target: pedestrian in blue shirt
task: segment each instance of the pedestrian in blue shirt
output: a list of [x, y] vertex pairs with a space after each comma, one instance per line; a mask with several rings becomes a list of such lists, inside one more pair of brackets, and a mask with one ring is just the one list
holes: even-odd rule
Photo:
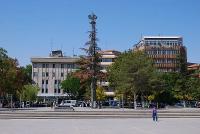
[[157, 111], [156, 107], [154, 107], [152, 111], [152, 115], [153, 121], [157, 121], [158, 120]]

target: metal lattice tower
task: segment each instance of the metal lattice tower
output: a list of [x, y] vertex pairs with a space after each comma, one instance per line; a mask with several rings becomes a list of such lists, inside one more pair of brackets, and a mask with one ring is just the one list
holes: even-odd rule
[[90, 68], [92, 72], [91, 90], [91, 100], [92, 108], [96, 108], [96, 96], [97, 80], [96, 75], [97, 69], [96, 71], [97, 67], [97, 51], [98, 49], [96, 41], [97, 41], [96, 34], [96, 22], [97, 16], [94, 14], [89, 15], [88, 17], [90, 20], [90, 22], [92, 30], [90, 32], [89, 39], [90, 37], [89, 46], [89, 53], [88, 53], [91, 58], [92, 62], [91, 63], [91, 68]]

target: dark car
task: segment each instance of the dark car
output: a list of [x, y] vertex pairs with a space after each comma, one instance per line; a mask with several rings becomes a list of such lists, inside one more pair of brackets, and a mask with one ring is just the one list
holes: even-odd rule
[[87, 104], [83, 101], [78, 101], [76, 105], [79, 107], [87, 107]]

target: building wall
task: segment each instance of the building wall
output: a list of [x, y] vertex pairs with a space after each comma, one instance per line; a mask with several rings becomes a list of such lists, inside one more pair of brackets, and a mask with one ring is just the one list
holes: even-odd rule
[[195, 64], [188, 65], [187, 69], [188, 69], [189, 74], [195, 77], [196, 77], [200, 78], [200, 64], [194, 63]]
[[[105, 73], [107, 73], [107, 69], [110, 65], [114, 63], [116, 59], [120, 54], [120, 52], [119, 51], [111, 50], [104, 50], [106, 51], [102, 51], [98, 52], [101, 54], [101, 60], [100, 64], [102, 67], [101, 71]], [[104, 81], [100, 81], [96, 84], [98, 84], [104, 87], [106, 95], [109, 97], [113, 97], [115, 95], [113, 89], [109, 87], [109, 83], [107, 79], [102, 80]]]
[[[78, 67], [75, 63], [79, 60], [79, 58], [69, 57], [63, 57], [60, 53], [59, 56], [51, 54], [49, 57], [35, 57], [31, 58], [32, 66], [32, 79], [34, 83], [38, 85], [40, 89], [38, 96], [45, 97], [65, 96], [68, 94], [63, 94], [63, 90], [61, 89], [60, 84], [62, 81], [66, 79], [67, 75], [68, 75], [72, 72], [76, 71]], [[105, 51], [100, 51], [101, 56], [101, 60], [100, 64], [102, 68], [101, 70], [102, 72], [107, 73], [106, 69], [109, 66], [113, 63], [120, 53], [120, 52], [113, 50], [107, 50]], [[107, 79], [102, 80], [104, 81], [99, 81], [96, 83], [102, 86], [106, 89], [106, 92], [105, 92], [107, 96], [114, 96], [114, 93], [113, 89], [109, 88], [109, 83]]]
[[[135, 46], [134, 50], [136, 51], [141, 50], [139, 51], [143, 51], [153, 60], [155, 67], [159, 70], [157, 71], [166, 72], [176, 72], [180, 71], [179, 62], [178, 56], [184, 56], [185, 59], [187, 59], [186, 53], [186, 49], [183, 45], [183, 42], [182, 37], [176, 36], [167, 36], [169, 37], [156, 36], [152, 37], [152, 36], [150, 37], [143, 37], [141, 41]], [[186, 60], [185, 62], [187, 62]]]
[[[61, 58], [58, 57], [56, 61], [55, 58], [53, 63], [52, 60], [53, 58], [48, 57], [45, 61], [44, 58], [33, 58], [31, 59], [32, 63], [32, 78], [35, 84], [36, 84], [39, 86], [40, 90], [38, 94], [38, 96], [64, 96], [63, 94], [63, 90], [61, 89], [60, 84], [69, 74], [70, 73], [76, 71], [77, 65], [76, 67], [75, 62], [78, 60], [73, 58], [65, 58], [65, 62], [62, 56], [62, 60], [63, 60], [61, 63], [60, 60]], [[41, 60], [42, 59], [44, 60]]]

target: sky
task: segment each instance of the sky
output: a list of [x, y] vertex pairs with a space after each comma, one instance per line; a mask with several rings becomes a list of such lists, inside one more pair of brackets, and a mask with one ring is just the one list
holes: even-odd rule
[[89, 14], [94, 13], [97, 15], [97, 27], [98, 31], [97, 36], [99, 40], [97, 45], [103, 50], [112, 49], [120, 51], [124, 51], [131, 48], [140, 40], [142, 36], [165, 35], [163, 36], [177, 35], [183, 37], [184, 44], [187, 48], [188, 62], [193, 62], [200, 63], [200, 0], [0, 0], [0, 47], [2, 47], [8, 51], [8, 55], [14, 58], [17, 58], [21, 66], [31, 64], [30, 59], [32, 57], [37, 57], [48, 56], [51, 50], [56, 50], [61, 49], [66, 56], [72, 56], [73, 54], [80, 55], [85, 53], [79, 48], [83, 48], [86, 41], [88, 41], [88, 32], [90, 28], [88, 17]]

